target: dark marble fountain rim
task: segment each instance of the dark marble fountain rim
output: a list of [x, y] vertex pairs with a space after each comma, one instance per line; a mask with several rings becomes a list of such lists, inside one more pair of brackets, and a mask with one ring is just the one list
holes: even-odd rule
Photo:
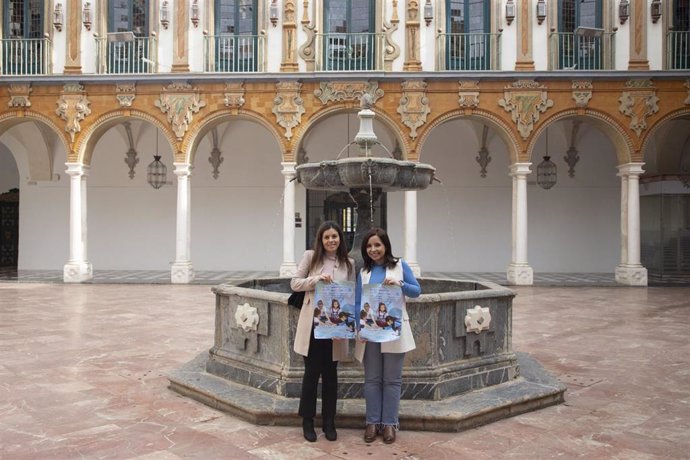
[[324, 160], [317, 162], [302, 163], [296, 166], [296, 170], [318, 167], [319, 168], [323, 166], [336, 166], [340, 164], [361, 163], [371, 162], [392, 164], [400, 166], [413, 166], [422, 169], [430, 169], [434, 171], [437, 169], [429, 164], [416, 162], [407, 160], [400, 160], [392, 158], [365, 156], [366, 157], [349, 157], [333, 160]]
[[[487, 281], [465, 280], [420, 277], [418, 280], [423, 281], [446, 281], [454, 283], [465, 283], [483, 286], [483, 289], [470, 290], [423, 294], [417, 298], [407, 299], [407, 304], [436, 302], [443, 301], [503, 297], [515, 297], [517, 293], [515, 291], [494, 283]], [[241, 287], [238, 285], [253, 281], [267, 281], [272, 282], [287, 281], [291, 278], [257, 278], [255, 279], [249, 279], [239, 280], [214, 286], [211, 291], [216, 294], [237, 295], [245, 297], [251, 297], [281, 303], [286, 303], [291, 292], [276, 292], [253, 288]]]

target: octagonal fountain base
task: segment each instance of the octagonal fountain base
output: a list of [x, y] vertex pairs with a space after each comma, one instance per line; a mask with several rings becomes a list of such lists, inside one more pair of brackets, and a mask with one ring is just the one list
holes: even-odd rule
[[[523, 353], [514, 353], [511, 344], [513, 291], [492, 283], [421, 278], [420, 283], [425, 294], [407, 303], [417, 349], [407, 354], [404, 365], [400, 421], [402, 429], [442, 431], [458, 431], [529, 411], [563, 402], [565, 386], [546, 373], [536, 360]], [[257, 424], [278, 425], [299, 425], [302, 421], [297, 415], [304, 359], [291, 350], [299, 311], [287, 305], [289, 279], [263, 279], [216, 287], [216, 327], [213, 347], [168, 376], [172, 390]], [[363, 427], [365, 408], [362, 391], [364, 377], [362, 366], [355, 362], [340, 362], [339, 369], [338, 427]], [[477, 311], [484, 310], [481, 328], [469, 320]], [[259, 322], [243, 322], [235, 317], [238, 312]]]

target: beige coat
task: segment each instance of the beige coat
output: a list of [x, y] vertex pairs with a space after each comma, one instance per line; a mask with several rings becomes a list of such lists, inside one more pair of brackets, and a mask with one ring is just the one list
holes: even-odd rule
[[[402, 319], [400, 339], [394, 341], [381, 343], [381, 353], [404, 353], [415, 349], [416, 345], [414, 339], [411, 329], [409, 316], [407, 312], [405, 303], [403, 303], [402, 314]], [[386, 278], [397, 280], [403, 280], [403, 272], [401, 260], [399, 261], [394, 268], [386, 268]], [[362, 363], [367, 342], [358, 340], [355, 345], [355, 358]], [[368, 284], [371, 273], [362, 269], [360, 273], [362, 284]]]
[[[305, 296], [298, 322], [294, 345], [294, 351], [299, 354], [304, 356], [308, 355], [314, 311], [313, 304], [314, 293], [316, 284], [319, 280], [320, 268], [317, 267], [317, 271], [307, 273], [314, 254], [314, 250], [307, 250], [304, 255], [298, 266], [295, 274], [291, 281], [291, 287], [293, 291], [305, 291]], [[333, 278], [336, 281], [355, 281], [355, 276], [354, 269], [348, 274], [347, 265], [341, 264], [336, 260]], [[338, 361], [346, 359], [348, 355], [348, 341], [344, 340], [333, 340], [333, 361]], [[354, 261], [350, 259], [351, 264], [354, 268]]]

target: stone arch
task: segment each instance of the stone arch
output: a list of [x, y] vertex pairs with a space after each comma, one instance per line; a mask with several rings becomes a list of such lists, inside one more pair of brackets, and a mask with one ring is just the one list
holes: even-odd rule
[[[294, 137], [293, 150], [291, 153], [293, 159], [297, 161], [297, 154], [302, 143], [311, 129], [321, 121], [333, 115], [354, 113], [360, 109], [349, 104], [339, 103], [324, 108], [312, 115], [306, 123], [301, 127]], [[370, 108], [376, 115], [375, 119], [379, 120], [393, 134], [393, 138], [398, 141], [401, 151], [402, 159], [407, 159], [411, 150], [411, 146], [395, 122], [386, 112], [379, 110], [375, 105]]]
[[508, 148], [512, 163], [520, 161], [519, 157], [520, 145], [511, 126], [506, 123], [501, 119], [490, 112], [482, 110], [474, 110], [469, 116], [463, 109], [449, 112], [437, 118], [431, 123], [423, 129], [418, 142], [418, 153], [422, 151], [423, 147], [431, 133], [434, 129], [442, 124], [452, 120], [461, 118], [484, 122], [488, 123], [491, 127], [495, 128], [499, 136], [505, 143]]
[[635, 160], [632, 140], [627, 134], [624, 128], [619, 125], [613, 118], [606, 114], [590, 109], [586, 109], [583, 114], [580, 109], [569, 109], [554, 114], [543, 121], [532, 134], [526, 150], [527, 156], [527, 161], [531, 161], [535, 145], [541, 134], [547, 127], [559, 121], [576, 117], [584, 117], [595, 126], [599, 128], [611, 141], [615, 147], [617, 160], [619, 165], [629, 163]]
[[231, 118], [247, 120], [257, 123], [267, 129], [273, 136], [276, 140], [281, 152], [282, 161], [290, 161], [287, 157], [287, 145], [283, 138], [274, 125], [270, 123], [262, 116], [252, 111], [244, 110], [234, 110], [227, 109], [214, 112], [200, 120], [190, 132], [185, 137], [181, 145], [181, 151], [184, 155], [184, 163], [193, 164], [196, 151], [199, 144], [204, 137], [214, 126]]
[[175, 161], [179, 161], [180, 154], [177, 148], [178, 144], [177, 139], [174, 134], [170, 129], [169, 125], [157, 118], [145, 112], [134, 110], [120, 110], [122, 109], [105, 113], [99, 117], [94, 123], [81, 133], [75, 147], [76, 158], [70, 158], [70, 160], [87, 165], [91, 164], [93, 153], [95, 146], [104, 133], [120, 122], [133, 118], [148, 122], [161, 130], [168, 142], [175, 157]]
[[644, 152], [648, 149], [648, 144], [657, 132], [666, 122], [687, 116], [690, 116], [690, 107], [684, 107], [684, 108], [670, 112], [662, 117], [653, 124], [645, 134], [641, 143], [640, 156], [641, 157], [639, 161], [644, 161]]
[[[10, 112], [0, 115], [0, 136], [5, 131], [15, 126], [29, 122], [35, 122], [38, 124], [37, 128], [44, 134], [41, 127], [45, 128], [50, 132], [55, 134], [59, 142], [61, 142], [68, 157], [70, 153], [70, 144], [66, 133], [55, 124], [53, 120], [39, 113], [29, 110], [21, 112], [23, 116], [18, 116], [18, 112]], [[45, 154], [40, 162], [28, 162], [29, 166], [28, 175], [34, 180], [49, 180], [52, 175], [53, 159], [47, 145], [45, 137], [43, 142], [46, 142], [46, 149]]]

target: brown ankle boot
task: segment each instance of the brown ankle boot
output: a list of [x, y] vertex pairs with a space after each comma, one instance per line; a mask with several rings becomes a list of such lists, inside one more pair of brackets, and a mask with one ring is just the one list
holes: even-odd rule
[[367, 424], [365, 429], [364, 438], [365, 442], [369, 443], [374, 441], [376, 439], [377, 435], [377, 426], [374, 424]]
[[386, 425], [384, 428], [383, 433], [383, 440], [385, 444], [390, 444], [395, 442], [396, 436], [395, 426]]

